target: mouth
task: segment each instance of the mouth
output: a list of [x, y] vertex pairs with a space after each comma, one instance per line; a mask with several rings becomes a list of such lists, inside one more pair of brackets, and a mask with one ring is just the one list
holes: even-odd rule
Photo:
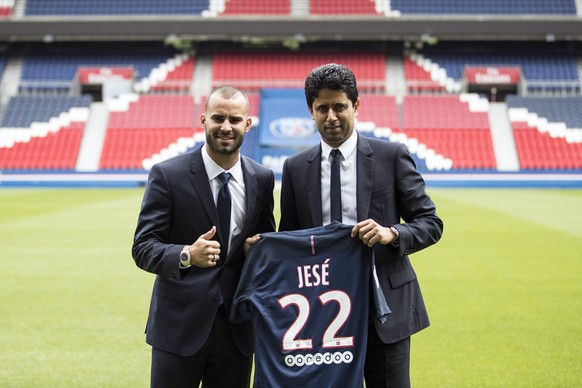
[[342, 129], [341, 125], [334, 125], [332, 126], [326, 126], [323, 128], [327, 131], [337, 131]]
[[234, 136], [228, 135], [217, 135], [216, 138], [223, 141], [229, 141], [234, 139]]

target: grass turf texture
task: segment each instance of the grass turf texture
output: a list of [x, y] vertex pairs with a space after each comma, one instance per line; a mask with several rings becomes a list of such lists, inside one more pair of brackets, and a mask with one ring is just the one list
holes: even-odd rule
[[[412, 256], [433, 325], [413, 337], [411, 368], [413, 387], [575, 387], [582, 381], [582, 281], [582, 190], [431, 189], [431, 194], [445, 223], [445, 233], [438, 245]], [[145, 343], [143, 334], [154, 276], [136, 268], [129, 253], [143, 190], [139, 189], [90, 190], [80, 189], [3, 189], [0, 196], [0, 387], [149, 387], [150, 348]]]

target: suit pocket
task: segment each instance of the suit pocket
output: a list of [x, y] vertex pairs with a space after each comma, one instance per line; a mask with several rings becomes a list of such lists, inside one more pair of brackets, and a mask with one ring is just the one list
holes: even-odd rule
[[170, 300], [182, 304], [187, 304], [192, 303], [196, 298], [196, 294], [191, 291], [190, 289], [176, 284], [170, 283], [164, 280], [159, 280], [156, 287], [156, 296], [162, 299]]
[[388, 208], [392, 208], [392, 206], [395, 206], [394, 199], [394, 187], [391, 185], [384, 185], [384, 186], [377, 188], [372, 191], [370, 200], [371, 206], [377, 209]]
[[389, 276], [391, 287], [394, 289], [413, 281], [417, 279], [415, 272], [412, 266], [407, 266], [393, 273], [390, 273]]
[[384, 199], [390, 196], [394, 189], [392, 185], [384, 185], [381, 187], [375, 188], [372, 192], [372, 199], [375, 200], [380, 199]]

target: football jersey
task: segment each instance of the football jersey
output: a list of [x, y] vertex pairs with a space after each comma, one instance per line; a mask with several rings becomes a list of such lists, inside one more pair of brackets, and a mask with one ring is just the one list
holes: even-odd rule
[[[368, 248], [359, 238], [350, 236], [352, 226], [335, 222], [325, 226], [309, 229], [287, 232], [262, 233], [259, 242], [249, 250], [232, 307], [230, 319], [239, 322], [253, 317], [256, 326], [254, 387], [363, 387], [363, 381], [370, 302], [370, 288], [373, 283], [372, 249]], [[384, 312], [389, 312], [386, 304]]]

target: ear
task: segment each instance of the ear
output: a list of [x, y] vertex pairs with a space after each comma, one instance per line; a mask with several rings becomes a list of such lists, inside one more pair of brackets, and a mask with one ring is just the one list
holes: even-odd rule
[[205, 123], [206, 117], [205, 119], [205, 114], [201, 114], [200, 119], [201, 128], [205, 129]]
[[252, 126], [252, 118], [249, 116], [247, 119], [245, 131], [245, 133], [250, 131], [250, 130]]
[[360, 106], [360, 101], [359, 96], [354, 105], [354, 115], [357, 116], [358, 112], [359, 104]]
[[312, 106], [307, 105], [309, 111], [312, 117], [313, 119], [314, 117], [313, 110]]

